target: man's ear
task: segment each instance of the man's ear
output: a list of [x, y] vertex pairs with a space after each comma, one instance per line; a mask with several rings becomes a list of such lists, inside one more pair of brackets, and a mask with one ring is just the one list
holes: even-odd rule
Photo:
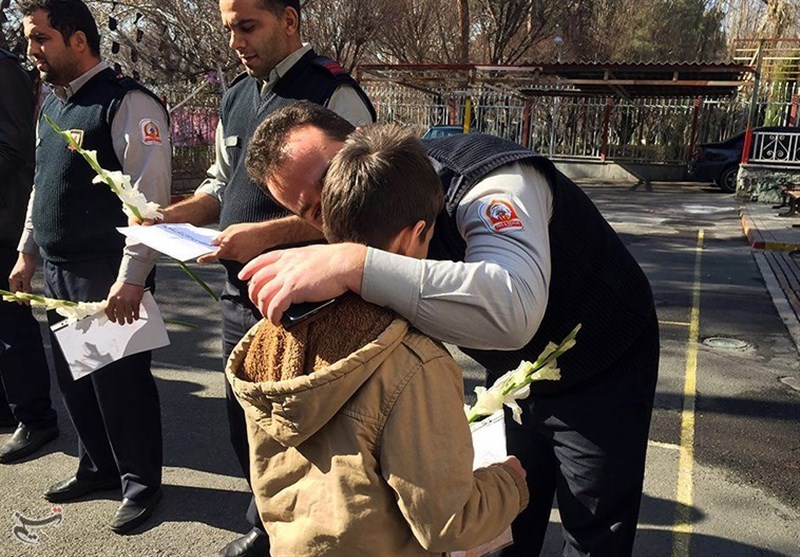
[[78, 30], [73, 33], [70, 37], [68, 42], [69, 42], [71, 48], [77, 52], [81, 53], [89, 48], [88, 43], [87, 37], [83, 31]]
[[290, 36], [297, 34], [299, 29], [299, 13], [293, 8], [287, 6], [284, 7], [283, 20], [283, 25], [285, 33]]

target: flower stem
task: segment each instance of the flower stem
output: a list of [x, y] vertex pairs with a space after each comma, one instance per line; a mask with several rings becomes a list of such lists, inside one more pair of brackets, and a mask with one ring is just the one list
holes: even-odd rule
[[183, 271], [203, 288], [211, 297], [215, 302], [219, 302], [219, 298], [213, 290], [195, 273], [182, 261], [178, 261], [179, 265]]

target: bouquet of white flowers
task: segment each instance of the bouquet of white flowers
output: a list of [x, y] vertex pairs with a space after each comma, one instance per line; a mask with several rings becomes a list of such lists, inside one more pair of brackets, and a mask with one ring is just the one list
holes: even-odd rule
[[516, 369], [508, 372], [496, 380], [494, 384], [488, 389], [484, 387], [476, 387], [475, 392], [477, 399], [476, 404], [466, 409], [469, 424], [473, 423], [481, 417], [490, 415], [506, 406], [512, 410], [513, 418], [516, 422], [521, 424], [521, 408], [516, 401], [529, 396], [531, 383], [544, 380], [560, 380], [560, 374], [556, 359], [575, 345], [575, 338], [582, 325], [578, 324], [560, 344], [549, 343], [539, 356], [535, 362], [522, 361]]

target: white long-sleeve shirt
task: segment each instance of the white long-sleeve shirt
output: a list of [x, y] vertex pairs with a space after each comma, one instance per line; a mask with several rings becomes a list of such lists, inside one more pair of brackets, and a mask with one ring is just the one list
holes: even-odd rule
[[[157, 101], [142, 91], [135, 90], [126, 94], [122, 100], [111, 124], [111, 135], [114, 151], [122, 166], [122, 172], [131, 177], [131, 185], [139, 189], [148, 200], [164, 207], [169, 204], [171, 180], [171, 143], [166, 111]], [[159, 256], [158, 252], [127, 238], [117, 280], [142, 286]], [[65, 102], [71, 97], [93, 77], [108, 67], [107, 62], [101, 62], [93, 68], [74, 80], [66, 87], [56, 87], [53, 94]], [[36, 253], [38, 249], [33, 236], [32, 208], [37, 185], [35, 183], [28, 204], [26, 220], [18, 248], [22, 253]], [[157, 124], [161, 133], [161, 144], [145, 143], [141, 136], [141, 122], [145, 120], [152, 120]], [[37, 158], [46, 155], [37, 151]], [[98, 183], [97, 188], [107, 186]]]
[[[552, 213], [552, 194], [543, 174], [532, 167], [515, 163], [493, 171], [472, 188], [457, 207], [456, 220], [459, 232], [466, 242], [466, 254], [463, 262], [420, 260], [369, 248], [362, 281], [362, 297], [367, 301], [392, 308], [423, 332], [435, 338], [464, 347], [479, 349], [517, 349], [527, 344], [539, 327], [547, 305], [551, 266], [548, 226]], [[481, 215], [487, 204], [499, 197], [511, 200], [523, 227], [510, 232], [496, 232]]]

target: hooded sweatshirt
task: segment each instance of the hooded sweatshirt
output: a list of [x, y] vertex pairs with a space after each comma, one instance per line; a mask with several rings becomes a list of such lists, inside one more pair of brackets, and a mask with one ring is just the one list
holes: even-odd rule
[[235, 348], [226, 367], [226, 376], [245, 412], [250, 448], [251, 486], [275, 556], [415, 556], [470, 549], [496, 538], [528, 503], [527, 487], [505, 463], [474, 470], [471, 434], [463, 410], [463, 382], [461, 370], [443, 346], [409, 327], [408, 323], [388, 311], [349, 295], [315, 320], [287, 331], [264, 320], [255, 325]]

